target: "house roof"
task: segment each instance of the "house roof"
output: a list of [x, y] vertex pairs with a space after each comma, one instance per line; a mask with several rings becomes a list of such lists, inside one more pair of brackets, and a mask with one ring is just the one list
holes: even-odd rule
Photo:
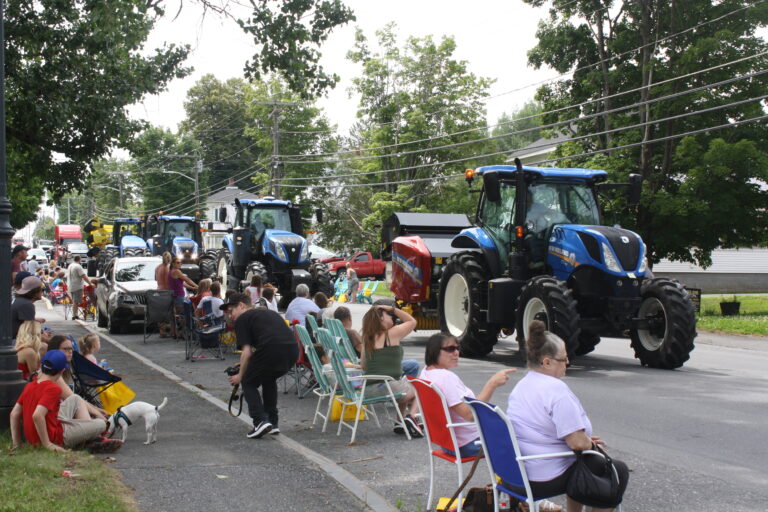
[[206, 202], [209, 203], [234, 203], [234, 198], [243, 199], [258, 199], [259, 196], [239, 189], [238, 187], [226, 187], [226, 188], [209, 196]]
[[508, 161], [512, 161], [515, 157], [521, 159], [530, 157], [547, 155], [553, 151], [562, 143], [570, 139], [571, 136], [565, 133], [559, 132], [556, 136], [549, 138], [543, 137], [535, 141], [524, 147], [511, 152], [508, 155]]

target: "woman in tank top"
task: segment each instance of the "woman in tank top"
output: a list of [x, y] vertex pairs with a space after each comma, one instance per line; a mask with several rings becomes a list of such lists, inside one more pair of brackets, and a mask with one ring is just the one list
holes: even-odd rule
[[[422, 433], [413, 416], [416, 412], [415, 392], [403, 375], [402, 369], [403, 351], [400, 341], [415, 329], [416, 321], [412, 316], [392, 306], [375, 305], [364, 315], [362, 333], [363, 340], [361, 358], [364, 374], [373, 375], [388, 375], [396, 380], [388, 382], [393, 393], [401, 393], [398, 404], [405, 420], [405, 426], [396, 424], [394, 431], [402, 434], [407, 427], [412, 437], [421, 437]], [[385, 383], [372, 381], [366, 385], [365, 397], [385, 396], [388, 392]], [[405, 413], [410, 409], [410, 414]]]

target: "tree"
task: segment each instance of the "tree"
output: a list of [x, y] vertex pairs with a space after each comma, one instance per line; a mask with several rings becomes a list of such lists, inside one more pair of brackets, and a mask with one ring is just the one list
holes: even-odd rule
[[[768, 22], [768, 4], [733, 0], [640, 0], [631, 2], [554, 0], [549, 19], [542, 21], [537, 32], [538, 43], [529, 53], [529, 62], [536, 67], [546, 64], [572, 77], [541, 87], [536, 96], [547, 112], [544, 123], [561, 122], [577, 139], [561, 145], [559, 155], [573, 157], [561, 161], [559, 165], [604, 168], [619, 182], [630, 172], [639, 172], [646, 178], [642, 200], [637, 212], [630, 211], [622, 199], [609, 200], [607, 205], [616, 219], [641, 232], [653, 262], [665, 257], [708, 265], [712, 249], [755, 245], [764, 241], [768, 232], [766, 148], [768, 128], [764, 122], [738, 125], [764, 115], [761, 98], [768, 83], [764, 74], [743, 80], [738, 77], [766, 68], [768, 44], [755, 33]], [[524, 0], [531, 5], [541, 6], [544, 0]], [[711, 85], [734, 77], [732, 82], [719, 86]], [[733, 127], [727, 130], [717, 129], [724, 124]]]
[[210, 192], [218, 190], [227, 185], [230, 178], [235, 179], [235, 184], [242, 188], [250, 185], [250, 173], [246, 172], [253, 167], [255, 162], [264, 154], [262, 148], [256, 144], [254, 138], [245, 133], [246, 127], [253, 125], [253, 119], [249, 117], [247, 95], [251, 94], [252, 86], [247, 82], [238, 78], [233, 78], [223, 82], [210, 75], [204, 75], [187, 93], [187, 100], [185, 104], [186, 118], [180, 126], [181, 132], [189, 132], [200, 144], [203, 158], [209, 178]]
[[6, 3], [5, 23], [6, 45], [7, 158], [10, 196], [14, 206], [11, 223], [18, 227], [34, 219], [44, 190], [48, 190], [53, 202], [58, 202], [65, 194], [82, 190], [89, 176], [91, 162], [109, 151], [114, 145], [124, 143], [139, 129], [140, 123], [128, 119], [125, 106], [140, 101], [144, 95], [161, 92], [171, 79], [184, 76], [189, 72], [182, 64], [190, 48], [171, 45], [148, 53], [142, 47], [153, 25], [157, 11], [148, 8], [146, 0], [119, 0], [100, 2], [82, 0], [25, 2], [14, 0]]
[[[471, 158], [483, 152], [484, 144], [477, 140], [486, 136], [486, 115], [483, 101], [491, 82], [468, 71], [466, 62], [454, 59], [456, 44], [451, 37], [435, 42], [432, 37], [408, 38], [403, 48], [398, 46], [394, 25], [390, 24], [377, 34], [379, 50], [371, 48], [362, 32], [358, 31], [355, 45], [347, 57], [362, 67], [361, 75], [354, 80], [354, 89], [361, 97], [358, 112], [359, 120], [345, 144], [352, 149], [340, 155], [333, 170], [321, 178], [325, 183], [323, 195], [333, 196], [332, 188], [348, 185], [332, 202], [330, 217], [349, 220], [342, 226], [348, 237], [353, 237], [351, 245], [378, 247], [378, 234], [370, 231], [385, 218], [393, 205], [406, 195], [409, 200], [401, 204], [401, 210], [456, 212], [467, 212], [471, 209], [465, 183], [445, 178], [481, 161]], [[324, 240], [334, 238], [331, 230], [340, 227], [329, 224], [320, 228]], [[358, 174], [350, 178], [333, 178], [345, 174]], [[344, 211], [354, 204], [358, 211]], [[354, 198], [360, 193], [364, 200]]]
[[537, 129], [541, 124], [542, 107], [536, 101], [530, 101], [509, 114], [504, 113], [499, 118], [496, 125], [491, 131], [491, 136], [500, 138], [494, 139], [493, 148], [487, 148], [485, 152], [498, 152], [502, 151], [511, 152], [522, 148], [538, 140], [541, 136], [541, 130]]
[[[137, 183], [139, 192], [143, 198], [142, 211], [148, 214], [155, 214], [161, 211], [171, 215], [193, 215], [195, 211], [195, 185], [193, 180], [195, 163], [200, 154], [200, 144], [189, 134], [177, 135], [166, 129], [151, 127], [140, 134], [130, 145], [130, 152], [135, 161], [135, 168], [131, 170], [131, 178]], [[207, 173], [201, 172], [199, 178], [199, 190], [205, 190], [207, 183]], [[203, 196], [199, 203], [203, 205]]]
[[33, 235], [33, 240], [53, 240], [54, 236], [55, 223], [53, 218], [46, 215], [42, 215], [37, 221]]

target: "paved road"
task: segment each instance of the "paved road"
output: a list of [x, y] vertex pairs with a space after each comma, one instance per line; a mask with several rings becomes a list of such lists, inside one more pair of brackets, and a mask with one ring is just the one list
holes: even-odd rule
[[[768, 340], [702, 335], [689, 362], [676, 372], [640, 368], [626, 340], [604, 339], [594, 353], [575, 362], [565, 378], [587, 410], [596, 432], [606, 440], [613, 455], [628, 462], [632, 474], [623, 510], [698, 510], [723, 509], [743, 511], [768, 510], [768, 449], [763, 438], [768, 418], [766, 387], [768, 359]], [[427, 449], [423, 440], [408, 441], [368, 422], [362, 427], [355, 446], [348, 445], [349, 433], [336, 437], [334, 423], [332, 432], [323, 434], [312, 422], [315, 398], [297, 399], [293, 393], [280, 396], [281, 428], [289, 437], [337, 462], [403, 510], [423, 510], [426, 499], [427, 475]], [[147, 345], [142, 344], [140, 334], [114, 335], [115, 339], [224, 401], [230, 392], [222, 370], [236, 358], [230, 354], [225, 362], [206, 360], [191, 363], [184, 361], [182, 344], [155, 338]], [[525, 373], [516, 356], [516, 342], [502, 339], [489, 360], [462, 359], [457, 372], [472, 389], [479, 390], [487, 378], [502, 367], [520, 367], [507, 388], [498, 390], [493, 400], [502, 405], [513, 386]], [[455, 469], [438, 461], [438, 495], [450, 495], [455, 486]], [[423, 360], [423, 345], [430, 332], [412, 334], [405, 344], [406, 357]], [[239, 437], [245, 434], [245, 428], [220, 417], [221, 429], [235, 429]], [[351, 305], [357, 327], [367, 306]], [[472, 485], [490, 481], [482, 465]]]

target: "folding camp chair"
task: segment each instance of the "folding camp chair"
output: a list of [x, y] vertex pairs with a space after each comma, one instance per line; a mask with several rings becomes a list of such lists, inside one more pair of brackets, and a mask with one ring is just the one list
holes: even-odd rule
[[359, 364], [359, 358], [345, 329], [342, 322], [340, 320], [333, 318], [327, 318], [326, 323], [327, 327], [331, 332], [335, 338], [344, 358], [355, 364]]
[[[291, 369], [279, 379], [283, 382], [283, 394], [288, 393], [289, 388], [288, 383], [289, 379], [293, 379], [297, 395], [299, 399], [304, 398], [317, 384], [312, 369], [312, 364], [307, 357], [306, 351], [297, 333], [294, 328], [294, 337], [299, 347], [299, 356]], [[302, 327], [298, 324], [294, 324], [293, 327]]]
[[345, 278], [338, 278], [334, 284], [334, 300], [338, 301], [341, 295], [346, 293], [348, 288], [348, 284]]
[[371, 304], [373, 303], [372, 296], [373, 292], [378, 284], [378, 281], [366, 281], [364, 285], [357, 294], [356, 298], [358, 303], [366, 303]]
[[[528, 460], [561, 457], [575, 457], [574, 451], [560, 452], [525, 456], [521, 454], [514, 429], [506, 415], [499, 407], [476, 399], [464, 399], [471, 408], [480, 432], [480, 436], [486, 460], [491, 477], [494, 495], [494, 510], [498, 510], [498, 494], [499, 490], [527, 503], [530, 511], [537, 512], [538, 508], [537, 500], [541, 500], [552, 496], [533, 496], [524, 463]], [[581, 453], [603, 456], [600, 452], [592, 450], [586, 450]]]
[[154, 325], [158, 325], [158, 333], [160, 324], [164, 322], [170, 323], [173, 322], [173, 292], [170, 290], [149, 290], [145, 292], [146, 301], [144, 317], [144, 327], [143, 342], [146, 343], [148, 336], [148, 326]]
[[[454, 430], [456, 427], [474, 425], [474, 422], [452, 423], [450, 412], [443, 394], [435, 385], [426, 380], [408, 377], [409, 382], [414, 386], [424, 425], [424, 431], [429, 455], [430, 477], [427, 505], [426, 509], [431, 510], [434, 488], [434, 458], [443, 459], [455, 465], [458, 473], [458, 485], [460, 486], [464, 479], [463, 464], [474, 461], [478, 458], [482, 458], [482, 454], [474, 457], [460, 458], [459, 453], [459, 447]], [[462, 511], [463, 498], [463, 491], [457, 498], [458, 512]], [[456, 455], [451, 455], [445, 451], [448, 450]], [[437, 449], [433, 449], [433, 445], [437, 445]]]
[[314, 314], [308, 313], [305, 317], [305, 326], [309, 332], [311, 338], [316, 340], [316, 333], [319, 328], [319, 325], [316, 318]]
[[205, 358], [203, 352], [207, 351], [216, 359], [224, 359], [220, 337], [226, 328], [222, 325], [207, 325], [204, 318], [198, 318], [194, 316], [193, 304], [189, 299], [185, 299], [183, 307], [183, 331], [185, 342], [185, 354], [186, 360], [194, 361], [198, 358]]
[[99, 395], [116, 383], [122, 380], [120, 377], [111, 373], [100, 366], [93, 363], [78, 352], [74, 350], [70, 368], [74, 383], [74, 392], [88, 402], [98, 407], [103, 407]]
[[[341, 391], [341, 395], [335, 395], [332, 399], [341, 403], [342, 407], [337, 436], [341, 433], [342, 427], [346, 426], [352, 430], [350, 444], [354, 443], [361, 414], [355, 414], [355, 422], [351, 425], [344, 420], [347, 407], [354, 405], [357, 411], [368, 410], [375, 419], [377, 426], [382, 427], [373, 407], [365, 407], [380, 404], [386, 405], [390, 403], [394, 406], [400, 424], [406, 424], [396, 401], [403, 393], [394, 393], [389, 383], [394, 381], [393, 377], [382, 375], [365, 375], [350, 377], [347, 373], [340, 355], [337, 351], [331, 350], [329, 355], [337, 384], [337, 389]], [[382, 396], [370, 397], [365, 397], [366, 387], [372, 382], [377, 383], [382, 380], [388, 390], [388, 394]], [[321, 341], [322, 345], [332, 347], [335, 343], [331, 334], [327, 329], [322, 328], [318, 329], [318, 337]], [[362, 386], [358, 391], [351, 380], [362, 380]], [[405, 428], [405, 435], [410, 440], [410, 433]]]

